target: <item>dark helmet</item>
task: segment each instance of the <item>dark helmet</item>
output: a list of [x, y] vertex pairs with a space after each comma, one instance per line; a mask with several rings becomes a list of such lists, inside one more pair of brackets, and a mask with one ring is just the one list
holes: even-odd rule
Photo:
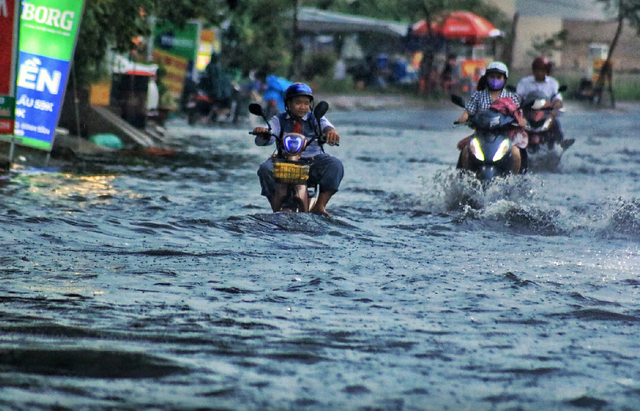
[[298, 96], [306, 96], [310, 98], [313, 103], [313, 93], [311, 88], [307, 84], [301, 83], [294, 83], [288, 87], [285, 92], [285, 102], [287, 102], [291, 99]]
[[532, 70], [542, 69], [545, 70], [546, 74], [550, 74], [552, 66], [552, 63], [549, 58], [544, 56], [540, 56], [540, 57], [535, 58], [532, 63]]

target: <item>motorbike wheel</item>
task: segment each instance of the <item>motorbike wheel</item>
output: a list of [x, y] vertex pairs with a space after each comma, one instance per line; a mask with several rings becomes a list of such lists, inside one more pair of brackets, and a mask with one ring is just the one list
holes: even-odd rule
[[199, 120], [199, 116], [197, 112], [195, 110], [188, 112], [188, 124], [191, 126], [195, 125], [198, 121]]
[[293, 198], [286, 200], [282, 205], [280, 209], [281, 211], [298, 212], [304, 212], [305, 208], [300, 199], [296, 198]]

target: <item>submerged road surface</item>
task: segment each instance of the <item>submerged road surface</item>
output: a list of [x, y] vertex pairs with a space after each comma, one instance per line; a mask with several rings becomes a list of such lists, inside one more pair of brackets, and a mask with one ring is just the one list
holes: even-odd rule
[[329, 111], [328, 116], [342, 134], [341, 146], [326, 149], [345, 164], [345, 180], [327, 209], [333, 217], [270, 213], [266, 200], [260, 197], [256, 169], [272, 149], [254, 146], [249, 127], [220, 129], [187, 126], [182, 119], [169, 124], [177, 154], [163, 158], [121, 157], [91, 159], [59, 170], [19, 170], [1, 182], [0, 195], [0, 410], [640, 410], [640, 299], [640, 158], [637, 105], [597, 111], [571, 104], [562, 120], [565, 133], [577, 141], [565, 154], [559, 170], [534, 172], [503, 181], [482, 192], [474, 180], [455, 173], [456, 142], [470, 131], [450, 126], [459, 115], [459, 109], [358, 112]]

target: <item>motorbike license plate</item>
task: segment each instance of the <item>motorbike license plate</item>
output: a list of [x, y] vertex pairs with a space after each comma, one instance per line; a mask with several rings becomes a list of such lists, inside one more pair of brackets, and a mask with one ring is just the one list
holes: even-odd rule
[[304, 184], [308, 180], [309, 176], [309, 166], [307, 165], [294, 164], [290, 163], [276, 162], [274, 165], [274, 175], [276, 182], [288, 184]]

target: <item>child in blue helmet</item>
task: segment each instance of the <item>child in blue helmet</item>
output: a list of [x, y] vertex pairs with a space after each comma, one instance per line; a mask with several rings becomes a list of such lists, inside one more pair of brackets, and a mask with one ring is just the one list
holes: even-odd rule
[[[312, 89], [304, 83], [294, 83], [285, 90], [285, 112], [277, 114], [269, 120], [272, 134], [279, 135], [283, 133], [296, 132], [304, 135], [310, 139], [315, 135], [315, 129], [317, 122], [312, 112], [313, 94]], [[302, 158], [313, 158], [309, 173], [309, 185], [319, 184], [319, 192], [317, 200], [311, 212], [329, 216], [326, 206], [332, 196], [337, 192], [344, 173], [342, 163], [336, 158], [325, 153], [318, 141], [314, 140], [302, 154]], [[274, 203], [275, 181], [273, 174], [273, 159], [270, 158], [259, 167], [258, 172], [262, 190], [261, 194], [268, 198], [273, 210], [276, 211], [279, 205]], [[326, 118], [322, 117], [320, 121], [321, 129], [326, 135], [326, 143], [334, 145], [339, 143], [340, 138], [334, 127]], [[264, 127], [256, 127], [253, 131], [257, 136], [255, 142], [260, 146], [272, 144], [276, 141], [272, 135], [270, 139], [263, 138], [260, 134], [268, 133], [268, 129]]]

